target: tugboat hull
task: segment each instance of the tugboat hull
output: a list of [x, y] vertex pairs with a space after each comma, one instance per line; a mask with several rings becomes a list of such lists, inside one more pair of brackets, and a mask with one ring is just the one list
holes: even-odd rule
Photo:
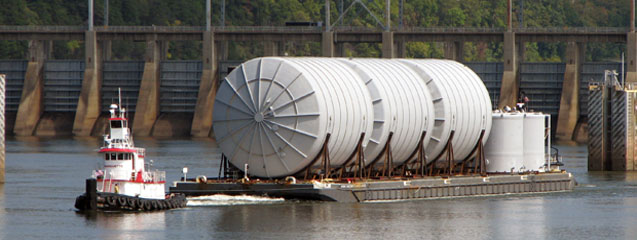
[[185, 195], [181, 194], [171, 194], [169, 198], [163, 199], [157, 199], [143, 198], [119, 194], [103, 192], [97, 192], [95, 186], [96, 179], [86, 179], [86, 192], [76, 198], [75, 207], [76, 208], [81, 211], [93, 211], [97, 210], [104, 211], [132, 211], [136, 212], [143, 211], [152, 211], [165, 210], [185, 207], [187, 203]]

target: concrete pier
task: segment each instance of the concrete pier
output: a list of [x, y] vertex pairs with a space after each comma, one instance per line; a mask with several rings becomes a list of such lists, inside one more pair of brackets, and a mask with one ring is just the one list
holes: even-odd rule
[[406, 46], [406, 42], [402, 41], [396, 41], [395, 44], [395, 56], [398, 58], [406, 58], [407, 56]]
[[501, 86], [500, 97], [498, 105], [498, 108], [503, 108], [506, 106], [514, 107], [516, 103], [518, 97], [519, 87], [519, 82], [517, 69], [517, 65], [515, 37], [515, 32], [504, 32], [504, 42], [503, 53], [504, 69]]
[[144, 71], [141, 82], [133, 125], [132, 131], [135, 136], [151, 136], [154, 124], [159, 116], [160, 79], [160, 47], [158, 41], [146, 41], [147, 47], [145, 57]]
[[385, 31], [383, 32], [382, 33], [382, 58], [393, 58], [395, 57], [394, 44], [394, 32]]
[[5, 180], [5, 149], [6, 151], [5, 144], [5, 103], [6, 103], [5, 99], [6, 93], [5, 94], [6, 86], [6, 78], [4, 74], [0, 74], [0, 184], [4, 184]]
[[610, 71], [603, 82], [589, 86], [588, 116], [589, 120], [588, 145], [588, 171], [632, 171], [637, 170], [637, 153], [635, 150], [635, 132], [637, 132], [637, 117], [635, 110], [637, 99], [637, 92], [631, 89], [635, 89], [635, 83], [628, 84], [628, 89], [624, 89]]
[[[269, 42], [264, 42], [264, 51], [263, 56], [283, 56], [285, 51], [284, 42], [276, 41], [267, 41]], [[205, 38], [204, 40], [204, 45], [205, 43]]]
[[322, 56], [325, 57], [334, 57], [335, 48], [334, 39], [334, 32], [323, 32], [322, 35], [321, 47], [322, 49]]
[[218, 82], [217, 78], [218, 74], [215, 44], [213, 32], [206, 32], [203, 37], [203, 52], [202, 56], [203, 60], [203, 64], [199, 91], [190, 133], [195, 137], [206, 137], [211, 135], [212, 123], [212, 115], [214, 103]]
[[556, 132], [556, 138], [559, 140], [572, 140], [579, 116], [579, 97], [580, 67], [583, 61], [585, 47], [575, 42], [569, 42], [567, 46], [566, 61], [566, 65], [559, 110]]
[[626, 76], [625, 81], [628, 83], [633, 83], [637, 82], [637, 32], [633, 31], [627, 33], [626, 50]]
[[101, 112], [101, 93], [102, 67], [101, 52], [99, 49], [96, 33], [95, 31], [87, 31], [85, 35], [85, 49], [86, 53], [85, 58], [85, 65], [84, 78], [82, 82], [82, 88], [78, 102], [77, 109], [73, 126], [73, 134], [76, 136], [90, 136], [97, 120]]
[[14, 127], [14, 134], [17, 136], [31, 136], [33, 135], [44, 109], [43, 103], [44, 73], [44, 66], [48, 50], [45, 49], [47, 45], [45, 41], [37, 40], [29, 40], [28, 63], [23, 86], [22, 93]]
[[464, 60], [464, 43], [462, 42], [455, 41], [453, 42], [445, 42], [444, 45], [444, 54], [445, 59], [455, 60], [456, 61], [463, 62]]

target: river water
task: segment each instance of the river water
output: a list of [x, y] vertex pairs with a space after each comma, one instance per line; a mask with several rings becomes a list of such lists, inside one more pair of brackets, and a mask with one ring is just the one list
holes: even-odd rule
[[[579, 185], [573, 192], [457, 198], [383, 203], [349, 204], [325, 202], [285, 201], [278, 199], [212, 197], [193, 201], [188, 208], [161, 212], [143, 213], [99, 213], [88, 215], [76, 213], [73, 206], [75, 197], [84, 192], [84, 181], [98, 162], [97, 147], [101, 142], [95, 138], [40, 139], [34, 137], [7, 140], [6, 184], [0, 186], [0, 239], [247, 239], [511, 239], [637, 239], [637, 173], [586, 172], [586, 146], [558, 146], [568, 171], [573, 172]], [[216, 176], [219, 163], [219, 151], [214, 142], [207, 139], [183, 139], [179, 140], [137, 139], [136, 144], [147, 148], [148, 159], [154, 159], [154, 167], [167, 171], [168, 182], [182, 177], [181, 169], [186, 165], [189, 169], [189, 176], [203, 175]]]

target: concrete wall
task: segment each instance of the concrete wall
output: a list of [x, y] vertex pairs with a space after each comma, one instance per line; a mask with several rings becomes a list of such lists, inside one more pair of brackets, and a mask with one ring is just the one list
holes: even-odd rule
[[[117, 87], [122, 87], [123, 104], [129, 109], [134, 134], [138, 136], [190, 136], [211, 137], [211, 115], [217, 83], [227, 74], [229, 67], [241, 63], [222, 61], [227, 54], [227, 41], [215, 41], [215, 34], [210, 32], [204, 35], [203, 60], [181, 61], [164, 61], [166, 41], [147, 41], [147, 52], [144, 61], [102, 61], [100, 46], [93, 33], [87, 32], [85, 36], [87, 55], [85, 60], [47, 60], [46, 41], [31, 41], [28, 61], [0, 62], [0, 70], [10, 71], [12, 75], [23, 75], [25, 80], [9, 75], [7, 122], [15, 120], [13, 132], [18, 135], [74, 135], [78, 136], [101, 135], [108, 105], [117, 97]], [[573, 130], [585, 115], [586, 88], [589, 78], [601, 75], [606, 68], [616, 66], [612, 64], [582, 63], [570, 49], [568, 59], [577, 59], [578, 63], [531, 63], [519, 62], [524, 51], [517, 45], [515, 32], [505, 32], [504, 37], [504, 63], [465, 63], [480, 75], [488, 89], [494, 107], [514, 106], [519, 91], [525, 91], [531, 100], [529, 108], [552, 114], [557, 121], [560, 110], [570, 117], [565, 118], [566, 125], [562, 124], [564, 138], [568, 138], [578, 130]], [[393, 32], [382, 32], [382, 57], [394, 57], [404, 55], [405, 38], [395, 41]], [[338, 42], [333, 32], [323, 32], [322, 37], [322, 54], [329, 57], [342, 54], [337, 50], [346, 42]], [[451, 40], [445, 43], [445, 58], [463, 61], [463, 42]], [[283, 55], [284, 42], [264, 42], [263, 55]], [[74, 128], [70, 128], [68, 122], [74, 122]], [[569, 97], [563, 100], [566, 91]], [[568, 88], [561, 87], [568, 82]]]
[[[148, 136], [191, 135], [194, 122], [204, 63], [200, 61], [160, 61], [159, 67], [158, 108], [157, 116], [148, 129]], [[32, 135], [72, 135], [68, 122], [73, 122], [78, 99], [80, 94], [84, 62], [79, 60], [47, 60], [43, 71], [44, 79], [43, 95], [44, 101], [42, 114], [37, 120]], [[101, 135], [104, 131], [102, 124], [106, 116], [107, 106], [116, 99], [118, 86], [122, 88], [123, 104], [129, 110], [132, 121], [137, 113], [138, 96], [141, 92], [142, 75], [145, 63], [141, 61], [108, 61], [103, 63], [100, 113], [91, 131], [90, 135]], [[520, 90], [525, 91], [531, 100], [529, 107], [534, 110], [549, 113], [557, 119], [566, 63], [519, 63]], [[504, 66], [502, 62], [467, 62], [466, 65], [474, 70], [483, 80], [491, 97], [493, 106], [498, 106]], [[580, 109], [585, 108], [588, 82], [592, 79], [597, 80], [601, 78], [605, 69], [619, 69], [619, 63], [583, 63], [579, 80], [579, 95]], [[231, 67], [241, 63], [241, 61], [222, 61], [217, 65], [221, 66], [214, 81], [219, 82]], [[12, 72], [17, 74], [22, 72], [24, 61], [17, 61], [9, 65], [17, 67]], [[15, 88], [9, 93], [20, 96], [22, 90], [18, 88], [21, 79], [13, 79]], [[179, 123], [173, 126], [165, 127], [175, 119], [179, 119]], [[11, 110], [8, 110], [7, 124], [11, 120]], [[579, 110], [580, 116], [585, 117], [586, 111]], [[163, 127], [167, 128], [166, 132], [162, 132]]]

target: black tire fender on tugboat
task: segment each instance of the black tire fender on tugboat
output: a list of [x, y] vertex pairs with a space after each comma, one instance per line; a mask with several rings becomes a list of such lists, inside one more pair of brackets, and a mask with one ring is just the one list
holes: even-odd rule
[[125, 207], [127, 206], [127, 202], [126, 198], [118, 196], [113, 196], [115, 197], [117, 201], [118, 207]]
[[159, 205], [157, 200], [151, 200], [151, 204], [152, 210], [159, 210]]
[[106, 196], [105, 199], [106, 203], [110, 206], [112, 207], [116, 206], [117, 202], [118, 202], [115, 196]]
[[133, 198], [133, 199], [135, 203], [135, 204], [139, 210], [143, 210], [143, 207], [141, 199], [137, 198]]
[[142, 205], [144, 210], [149, 211], [153, 210], [152, 209], [151, 201], [153, 200], [142, 200], [141, 205]]
[[135, 209], [138, 205], [134, 198], [129, 197], [125, 197], [126, 199], [126, 201], [129, 207], [132, 207], [130, 208]]

